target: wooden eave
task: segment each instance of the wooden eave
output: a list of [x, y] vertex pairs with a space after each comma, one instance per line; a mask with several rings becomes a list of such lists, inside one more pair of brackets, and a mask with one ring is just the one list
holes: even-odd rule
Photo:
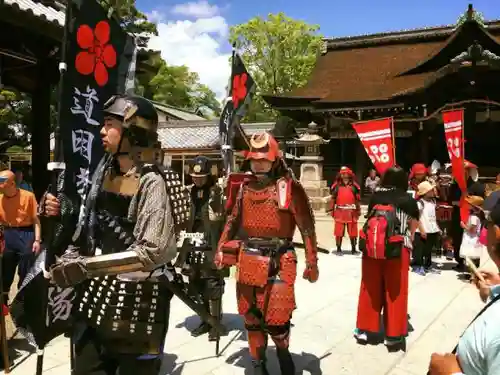
[[462, 24], [448, 39], [441, 48], [429, 57], [419, 63], [414, 67], [399, 74], [400, 76], [407, 75], [424, 73], [438, 70], [449, 64], [450, 60], [462, 53], [470, 45], [477, 43], [486, 49], [500, 56], [500, 42], [482, 26], [475, 21], [467, 21]]
[[[467, 21], [460, 27], [448, 26], [348, 38], [326, 39], [327, 52], [319, 56], [308, 83], [303, 87], [281, 96], [264, 96], [265, 101], [277, 109], [300, 110], [309, 107], [311, 112], [346, 111], [385, 108], [398, 108], [413, 102], [417, 103], [419, 99], [411, 95], [433, 85], [447, 74], [451, 74], [458, 69], [445, 68], [452, 59], [464, 52], [475, 40], [486, 50], [500, 54], [500, 20], [486, 23], [487, 31], [474, 21]], [[308, 101], [300, 100], [296, 98], [307, 98]]]

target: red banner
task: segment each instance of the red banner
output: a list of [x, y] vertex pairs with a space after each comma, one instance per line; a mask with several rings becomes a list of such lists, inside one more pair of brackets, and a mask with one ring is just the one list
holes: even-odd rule
[[457, 183], [462, 191], [466, 191], [467, 189], [465, 174], [464, 157], [463, 125], [464, 112], [463, 109], [453, 110], [442, 112], [443, 117], [445, 137], [448, 152], [452, 166], [452, 173]]
[[395, 165], [395, 148], [393, 142], [393, 118], [383, 118], [385, 119], [380, 119], [353, 123], [352, 125], [364, 147], [377, 172], [382, 175], [387, 169]]
[[464, 113], [463, 109], [459, 109], [442, 112], [444, 127], [445, 139], [450, 160], [452, 167], [452, 174], [462, 192], [462, 198], [460, 202], [461, 214], [462, 221], [466, 222], [469, 215], [468, 205], [464, 199], [467, 194], [467, 186], [465, 174], [464, 153], [464, 134], [463, 125]]

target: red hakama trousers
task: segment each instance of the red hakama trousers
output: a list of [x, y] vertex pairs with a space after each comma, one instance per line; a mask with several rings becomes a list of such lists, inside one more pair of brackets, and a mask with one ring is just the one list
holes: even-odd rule
[[407, 336], [408, 330], [408, 320], [407, 316], [408, 306], [408, 288], [410, 253], [408, 249], [403, 249], [401, 257], [397, 259], [381, 260], [370, 258], [363, 256], [362, 261], [362, 278], [358, 305], [357, 322], [356, 326], [358, 330], [377, 334], [380, 330], [380, 315], [384, 307], [384, 317], [385, 337], [395, 338]]

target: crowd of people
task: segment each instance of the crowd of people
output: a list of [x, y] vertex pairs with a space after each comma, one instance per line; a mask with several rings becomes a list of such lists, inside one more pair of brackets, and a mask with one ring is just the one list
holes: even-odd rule
[[[370, 194], [365, 224], [359, 229], [361, 190], [350, 168], [343, 167], [331, 188], [331, 208], [334, 221], [334, 235], [337, 246], [337, 254], [341, 254], [342, 236], [347, 225], [351, 244], [359, 237], [359, 249], [362, 253], [362, 274], [358, 305], [358, 313], [354, 336], [361, 345], [378, 339], [381, 321], [384, 325], [385, 345], [390, 349], [404, 348], [408, 329], [408, 283], [409, 269], [421, 276], [440, 271], [432, 261], [433, 254], [444, 255], [448, 260], [457, 262], [453, 268], [469, 277], [476, 286], [483, 301], [488, 303], [466, 330], [452, 353], [432, 355], [429, 367], [429, 375], [486, 375], [500, 373], [500, 358], [498, 354], [500, 325], [495, 315], [500, 307], [496, 301], [500, 299], [500, 277], [498, 273], [500, 240], [500, 195], [494, 192], [490, 195], [484, 184], [479, 181], [477, 166], [466, 160], [464, 164], [467, 189], [464, 193], [453, 179], [449, 165], [441, 167], [438, 162], [429, 167], [419, 163], [412, 166], [408, 174], [399, 167], [389, 168], [380, 179], [372, 170], [364, 183]], [[466, 273], [466, 260], [472, 262], [474, 266]]]
[[[237, 266], [236, 287], [237, 308], [244, 321], [254, 375], [268, 375], [266, 349], [270, 338], [274, 342], [282, 375], [294, 374], [296, 369], [289, 349], [292, 314], [296, 307], [297, 260], [293, 240], [295, 229], [301, 233], [305, 251], [305, 268], [302, 277], [313, 284], [319, 279], [317, 240], [313, 213], [306, 192], [285, 164], [278, 143], [270, 133], [253, 134], [245, 155], [247, 170], [229, 176], [222, 184], [210, 176], [210, 161], [202, 155], [196, 158], [190, 170], [193, 183], [184, 197], [176, 174], [160, 166], [156, 157], [158, 116], [151, 103], [142, 97], [117, 96], [105, 104], [105, 116], [101, 134], [106, 154], [94, 174], [83, 213], [76, 225], [79, 236], [68, 251], [42, 271], [60, 288], [78, 286], [78, 302], [73, 312], [72, 370], [77, 375], [158, 374], [168, 327], [170, 301], [175, 294], [184, 301], [193, 301], [202, 321], [192, 334], [196, 336], [207, 334], [209, 341], [217, 342], [226, 330], [221, 324], [224, 281], [230, 267]], [[343, 166], [331, 190], [336, 253], [342, 255], [342, 239], [347, 231], [353, 255], [362, 252], [360, 289], [354, 338], [361, 344], [369, 343], [379, 332], [383, 321], [386, 346], [392, 350], [404, 347], [408, 329], [408, 285], [410, 268], [419, 275], [437, 271], [432, 262], [432, 252], [442, 249], [444, 255], [457, 261], [457, 270], [463, 271], [464, 259], [484, 260], [499, 265], [500, 209], [498, 205], [489, 214], [485, 207], [486, 188], [477, 180], [477, 167], [466, 161], [468, 192], [463, 202], [462, 193], [445, 167], [435, 171], [420, 164], [414, 165], [409, 174], [399, 167], [390, 167], [380, 178], [372, 171], [364, 184], [371, 194], [364, 224], [359, 228], [362, 192], [351, 169]], [[5, 228], [5, 246], [2, 273], [5, 294], [9, 290], [16, 266], [22, 281], [40, 248], [40, 218], [61, 216], [61, 198], [46, 193], [41, 200], [38, 211], [35, 196], [23, 187], [13, 171], [2, 171], [0, 175], [0, 222]], [[472, 279], [484, 301], [489, 301], [487, 308], [472, 324], [461, 338], [455, 354], [433, 354], [429, 369], [431, 375], [496, 374], [499, 369], [496, 331], [500, 332], [494, 319], [498, 306], [500, 278], [497, 271], [474, 273]], [[172, 279], [177, 283], [176, 268], [189, 277], [186, 289], [171, 288]], [[460, 211], [466, 203], [468, 208], [467, 220], [463, 220]], [[102, 305], [102, 294], [111, 302]], [[180, 248], [177, 240], [183, 237]]]

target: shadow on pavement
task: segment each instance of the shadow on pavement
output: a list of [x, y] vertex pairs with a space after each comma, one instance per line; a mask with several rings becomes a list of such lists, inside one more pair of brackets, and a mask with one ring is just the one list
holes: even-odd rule
[[[321, 360], [331, 355], [331, 353], [326, 354], [320, 358], [310, 353], [302, 352], [301, 354], [291, 353], [296, 367], [296, 375], [324, 375], [320, 365]], [[252, 365], [249, 353], [248, 348], [242, 348], [228, 357], [226, 363], [245, 369], [245, 375], [252, 375]], [[277, 360], [276, 352], [274, 348], [268, 348], [266, 352], [267, 360], [267, 368], [270, 374], [280, 374], [279, 364]]]
[[[243, 321], [240, 315], [232, 313], [223, 313], [222, 323], [227, 329], [229, 334], [232, 331], [243, 331], [244, 327]], [[184, 322], [177, 324], [174, 328], [185, 328], [191, 332], [195, 329], [201, 324], [201, 318], [197, 315], [191, 315], [184, 320]]]

